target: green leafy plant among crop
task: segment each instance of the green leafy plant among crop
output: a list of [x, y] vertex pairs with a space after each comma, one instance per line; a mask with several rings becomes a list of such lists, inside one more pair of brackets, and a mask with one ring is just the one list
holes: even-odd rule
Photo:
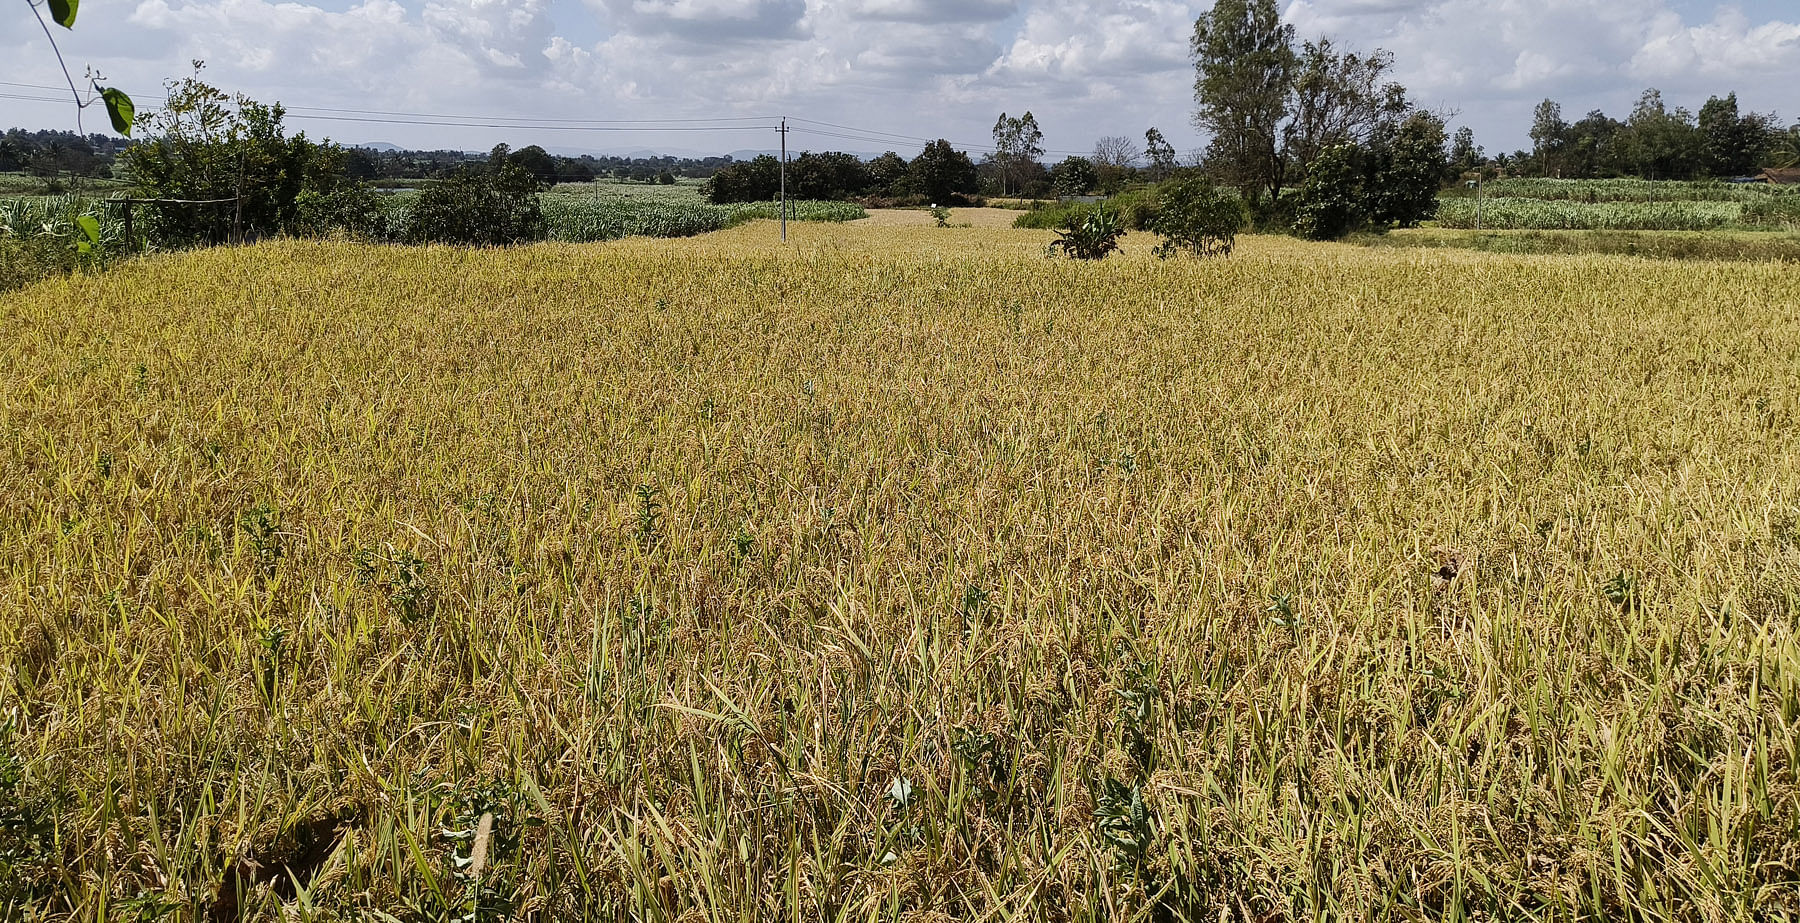
[[1052, 256], [1059, 252], [1073, 259], [1084, 260], [1100, 260], [1120, 249], [1118, 241], [1126, 231], [1116, 212], [1101, 205], [1086, 208], [1071, 214], [1057, 230], [1058, 239], [1049, 244], [1046, 252]]

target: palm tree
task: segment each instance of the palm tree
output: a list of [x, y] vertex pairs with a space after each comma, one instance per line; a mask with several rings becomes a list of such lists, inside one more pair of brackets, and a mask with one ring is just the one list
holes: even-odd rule
[[1796, 124], [1786, 132], [1777, 136], [1769, 152], [1770, 165], [1779, 168], [1789, 168], [1800, 165], [1800, 124]]

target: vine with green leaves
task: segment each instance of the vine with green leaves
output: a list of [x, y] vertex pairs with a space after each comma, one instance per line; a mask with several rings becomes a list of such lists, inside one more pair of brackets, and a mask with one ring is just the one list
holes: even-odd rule
[[30, 0], [26, 0], [44, 33], [59, 64], [77, 107], [78, 128], [80, 128], [80, 111], [96, 103], [102, 104], [106, 110], [114, 130], [129, 138], [135, 119], [135, 106], [129, 95], [119, 89], [102, 85], [103, 75], [90, 68], [84, 74], [90, 89], [85, 97], [75, 82], [48, 23], [44, 19], [42, 6], [48, 6], [53, 22], [72, 31], [78, 15], [80, 0]]

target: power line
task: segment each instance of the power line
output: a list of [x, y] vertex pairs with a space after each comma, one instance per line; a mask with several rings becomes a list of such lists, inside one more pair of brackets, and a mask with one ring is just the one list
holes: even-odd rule
[[[703, 125], [705, 130], [766, 130], [767, 126], [778, 120], [775, 116], [675, 118], [588, 119], [489, 115], [468, 115], [346, 108], [281, 105], [291, 117], [321, 120], [380, 122], [403, 119], [417, 121], [391, 121], [392, 124], [416, 124], [449, 127], [459, 126], [489, 128], [502, 127], [539, 128], [562, 130], [587, 128], [621, 130], [675, 130], [664, 126]], [[53, 91], [59, 91], [58, 87], [0, 81], [0, 86]], [[37, 101], [59, 101], [62, 97], [35, 97], [0, 94], [0, 98], [10, 98]], [[145, 102], [168, 102], [166, 97], [144, 97]], [[733, 128], [740, 123], [761, 123]], [[310, 115], [306, 113], [329, 113], [333, 115]]]
[[652, 125], [638, 126], [616, 125], [557, 125], [533, 123], [511, 123], [368, 117], [356, 116], [310, 115], [289, 110], [287, 116], [295, 120], [469, 128], [503, 129], [518, 131], [624, 132], [686, 132], [769, 131], [769, 125]]
[[[284, 110], [295, 120], [524, 131], [667, 132], [710, 132], [767, 131], [776, 116], [643, 119], [585, 119], [471, 115], [325, 107], [283, 106]], [[931, 144], [938, 139], [792, 116], [789, 132], [821, 138], [882, 146]], [[978, 154], [999, 153], [994, 145], [951, 140], [951, 144], [959, 149]], [[62, 102], [62, 96], [34, 96], [0, 93], [0, 99], [48, 102]], [[0, 81], [0, 87], [54, 91], [62, 89], [51, 86]], [[1045, 149], [1043, 153], [1082, 157], [1089, 152], [1061, 149]]]
[[[938, 139], [911, 136], [874, 129], [866, 129], [818, 120], [795, 117], [793, 121], [811, 124], [853, 133], [853, 135], [832, 134], [814, 129], [794, 129], [800, 131], [845, 140], [888, 143], [902, 141], [923, 144], [931, 143]], [[984, 153], [995, 153], [999, 150], [991, 144], [978, 144], [951, 140], [950, 144], [963, 150]], [[1045, 149], [1044, 153], [1080, 156], [1090, 152], [1053, 149]]]

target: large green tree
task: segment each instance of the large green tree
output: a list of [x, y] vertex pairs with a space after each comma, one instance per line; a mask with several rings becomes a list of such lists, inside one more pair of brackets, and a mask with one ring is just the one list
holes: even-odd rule
[[975, 165], [966, 153], [957, 150], [946, 140], [940, 139], [927, 144], [909, 166], [911, 186], [935, 204], [950, 204], [976, 192], [979, 187], [979, 174]]
[[557, 159], [540, 146], [531, 145], [512, 152], [508, 155], [511, 162], [523, 168], [546, 186], [554, 186], [559, 180]]
[[1438, 116], [1421, 110], [1413, 112], [1403, 122], [1381, 131], [1366, 144], [1340, 144], [1324, 149], [1309, 167], [1299, 198], [1295, 230], [1312, 239], [1334, 239], [1360, 229], [1385, 231], [1391, 228], [1415, 226], [1435, 213], [1439, 187], [1448, 166], [1445, 125]]
[[1545, 98], [1535, 108], [1530, 136], [1533, 142], [1533, 156], [1536, 161], [1538, 172], [1548, 176], [1562, 176], [1564, 172], [1563, 156], [1568, 143], [1569, 125], [1563, 118], [1560, 102]]
[[990, 156], [1001, 182], [1001, 194], [1018, 191], [1044, 152], [1042, 145], [1042, 132], [1032, 112], [1027, 111], [1020, 117], [1009, 117], [1005, 112], [1001, 113], [993, 129], [994, 151]]
[[1382, 132], [1371, 143], [1373, 162], [1370, 167], [1368, 212], [1371, 224], [1382, 229], [1390, 227], [1414, 227], [1436, 214], [1437, 194], [1448, 167], [1446, 126], [1443, 120], [1433, 113], [1418, 109], [1389, 131]]
[[1669, 109], [1659, 89], [1644, 90], [1625, 126], [1623, 153], [1634, 174], [1649, 179], [1688, 179], [1699, 173], [1701, 162], [1701, 137], [1691, 112], [1682, 108]]
[[1329, 38], [1304, 43], [1293, 77], [1292, 113], [1283, 133], [1285, 149], [1294, 169], [1304, 174], [1314, 157], [1327, 146], [1339, 144], [1368, 144], [1380, 133], [1389, 131], [1412, 110], [1403, 85], [1385, 78], [1393, 66], [1393, 54], [1379, 49], [1366, 55], [1351, 51], [1339, 51]]
[[494, 147], [486, 164], [466, 164], [421, 192], [403, 237], [409, 242], [478, 246], [503, 246], [543, 239], [548, 232], [538, 193], [545, 187], [527, 168], [511, 157], [505, 144]]
[[1710, 97], [1698, 113], [1701, 164], [1704, 171], [1715, 177], [1743, 176], [1755, 172], [1768, 152], [1778, 129], [1775, 116], [1754, 113], [1740, 114], [1735, 92], [1722, 97]]
[[763, 154], [750, 161], [734, 163], [717, 171], [706, 183], [706, 190], [709, 200], [714, 203], [763, 202], [771, 201], [780, 194], [782, 164], [775, 156]]
[[888, 196], [897, 196], [906, 194], [909, 189], [907, 160], [895, 152], [889, 151], [867, 163], [868, 170], [877, 194]]
[[1196, 63], [1196, 125], [1213, 136], [1206, 153], [1209, 166], [1223, 181], [1238, 187], [1252, 203], [1278, 197], [1285, 180], [1288, 160], [1283, 149], [1283, 123], [1289, 117], [1296, 61], [1293, 26], [1283, 24], [1274, 0], [1220, 0], [1195, 22], [1191, 48]]

